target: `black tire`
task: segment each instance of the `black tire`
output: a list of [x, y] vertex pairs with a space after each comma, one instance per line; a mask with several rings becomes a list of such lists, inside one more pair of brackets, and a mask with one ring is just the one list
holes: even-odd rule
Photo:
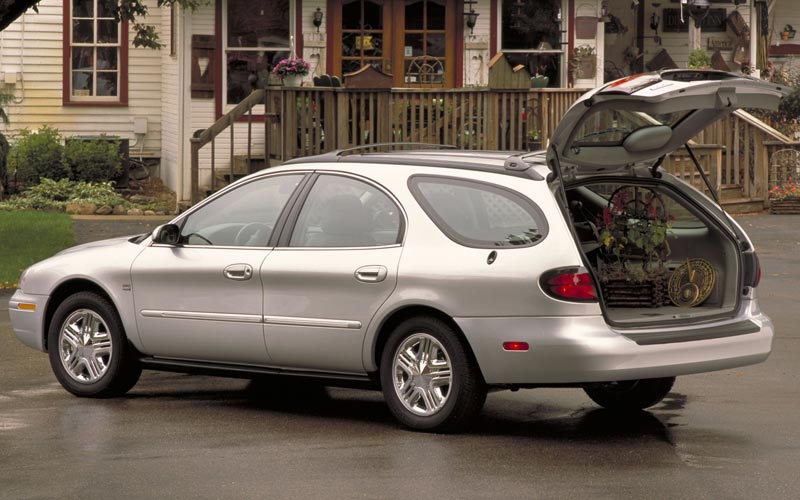
[[[93, 292], [79, 292], [68, 297], [57, 308], [48, 329], [48, 350], [51, 367], [60, 384], [68, 391], [77, 396], [84, 397], [104, 398], [123, 395], [135, 385], [141, 373], [141, 369], [135, 349], [128, 342], [119, 315], [114, 307], [108, 300]], [[72, 332], [78, 340], [82, 351], [72, 345], [65, 335], [63, 349], [61, 333], [69, 320], [77, 327]], [[110, 351], [107, 356], [95, 350], [101, 343], [105, 344], [104, 339], [110, 340]], [[83, 327], [92, 321], [97, 324], [97, 334], [93, 338]], [[71, 360], [76, 360], [72, 371], [64, 365]], [[96, 373], [91, 372], [90, 363]]]
[[[487, 388], [476, 362], [465, 344], [447, 323], [435, 317], [416, 317], [405, 321], [395, 328], [388, 338], [381, 356], [380, 377], [384, 397], [391, 411], [400, 423], [414, 430], [432, 432], [452, 432], [464, 429], [480, 411], [485, 403]], [[420, 375], [415, 384], [407, 372], [397, 372], [399, 388], [395, 380], [395, 358], [405, 344], [404, 352], [413, 354], [414, 346], [421, 352], [423, 339], [435, 354], [436, 361], [424, 364], [428, 366], [440, 365], [435, 368], [440, 379], [449, 381], [446, 387], [423, 377], [433, 377], [430, 372]], [[403, 388], [412, 388], [408, 398], [416, 398], [420, 407], [410, 408], [398, 392]], [[443, 368], [445, 360], [450, 363], [449, 379], [444, 375]], [[435, 403], [427, 406], [424, 401]], [[423, 368], [422, 373], [430, 369]], [[403, 377], [410, 379], [403, 382]]]
[[660, 402], [670, 391], [675, 381], [675, 377], [647, 379], [591, 384], [584, 387], [586, 394], [596, 403], [605, 408], [615, 410], [641, 410], [652, 406]]

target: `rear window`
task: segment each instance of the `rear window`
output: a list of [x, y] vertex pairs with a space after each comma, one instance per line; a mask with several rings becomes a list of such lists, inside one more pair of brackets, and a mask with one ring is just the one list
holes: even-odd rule
[[521, 247], [535, 245], [547, 235], [547, 225], [544, 216], [539, 208], [527, 198], [509, 189], [488, 183], [445, 177], [423, 176], [414, 176], [409, 181], [409, 187], [415, 197], [430, 218], [450, 239], [465, 246], [478, 248]]
[[574, 137], [573, 146], [620, 146], [626, 137], [638, 129], [655, 125], [666, 125], [673, 127], [691, 112], [682, 111], [657, 115], [649, 115], [645, 113], [605, 108], [590, 114], [583, 120]]

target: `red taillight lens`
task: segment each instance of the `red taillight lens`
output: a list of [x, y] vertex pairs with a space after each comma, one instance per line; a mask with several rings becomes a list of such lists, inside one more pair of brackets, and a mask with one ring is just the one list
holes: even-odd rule
[[581, 270], [571, 269], [552, 272], [544, 276], [544, 288], [546, 292], [555, 297], [568, 300], [589, 301], [597, 300], [597, 295], [590, 275], [586, 272], [581, 272]]
[[756, 281], [754, 287], [757, 287], [759, 284], [761, 279], [762, 271], [759, 263], [757, 271], [757, 276]]

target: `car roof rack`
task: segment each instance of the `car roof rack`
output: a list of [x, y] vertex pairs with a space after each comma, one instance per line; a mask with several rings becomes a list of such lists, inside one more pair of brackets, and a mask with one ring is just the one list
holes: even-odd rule
[[[502, 156], [495, 152], [489, 152], [478, 150], [463, 150], [451, 145], [400, 142], [402, 143], [378, 143], [331, 151], [317, 155], [295, 158], [282, 163], [286, 165], [312, 162], [327, 163], [337, 163], [341, 161], [356, 163], [369, 163], [392, 164], [427, 167], [452, 168], [499, 173], [538, 180], [545, 179], [537, 172], [529, 167], [533, 165], [525, 159], [533, 154], [516, 152], [509, 154], [505, 152]], [[503, 161], [502, 165], [495, 163], [480, 163], [467, 161], [456, 157], [446, 159], [436, 153], [446, 151], [467, 151], [475, 154], [472, 159], [479, 158], [490, 159], [495, 162]], [[409, 146], [426, 148], [415, 150], [398, 150], [378, 152], [366, 154], [346, 154], [361, 151], [366, 151], [380, 147], [392, 147], [394, 146]], [[426, 152], [432, 154], [427, 157], [423, 156]]]
[[[367, 152], [374, 149], [382, 148], [415, 147], [423, 149], [446, 150], [458, 149], [456, 146], [440, 144], [413, 142], [386, 142], [380, 143], [369, 144], [334, 150], [317, 156], [314, 159], [323, 160], [327, 157], [334, 158], [340, 158], [356, 152]], [[388, 152], [379, 152], [383, 154]]]

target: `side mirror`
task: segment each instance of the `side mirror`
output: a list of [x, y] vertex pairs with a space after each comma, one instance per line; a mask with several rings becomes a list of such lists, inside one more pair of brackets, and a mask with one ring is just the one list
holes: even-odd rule
[[159, 226], [153, 230], [152, 235], [153, 242], [157, 244], [176, 245], [180, 242], [180, 228], [175, 224], [165, 224], [160, 226]]

